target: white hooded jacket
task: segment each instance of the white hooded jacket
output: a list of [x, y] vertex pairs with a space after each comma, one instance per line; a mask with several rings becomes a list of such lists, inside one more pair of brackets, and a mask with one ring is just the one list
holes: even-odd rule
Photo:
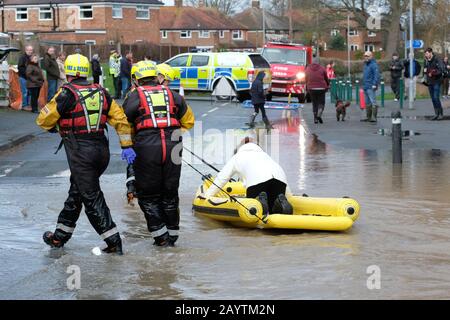
[[264, 152], [262, 148], [256, 144], [252, 143], [247, 143], [238, 149], [238, 151], [228, 162], [218, 174], [214, 182], [217, 186], [212, 185], [205, 194], [206, 197], [212, 197], [220, 191], [218, 187], [222, 188], [236, 173], [240, 177], [243, 183], [246, 188], [263, 183], [272, 179], [276, 179], [287, 184], [287, 179], [285, 173], [278, 163], [275, 162], [268, 154]]

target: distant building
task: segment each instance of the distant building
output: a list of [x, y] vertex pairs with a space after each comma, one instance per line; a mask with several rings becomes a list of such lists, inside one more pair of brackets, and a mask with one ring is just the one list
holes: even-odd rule
[[283, 17], [277, 16], [262, 8], [259, 0], [251, 0], [251, 7], [238, 14], [236, 14], [232, 19], [248, 28], [248, 41], [250, 41], [255, 48], [262, 48], [267, 41], [275, 41], [289, 38], [289, 21], [287, 17]]
[[202, 50], [238, 49], [246, 49], [254, 47], [248, 40], [248, 29], [244, 26], [233, 19], [223, 14], [216, 9], [205, 7], [201, 0], [199, 7], [195, 7], [183, 6], [182, 0], [175, 0], [175, 6], [168, 6], [160, 8], [160, 18], [161, 22], [160, 27], [160, 40], [161, 46], [167, 46], [190, 47]]
[[144, 41], [159, 44], [159, 10], [164, 4], [157, 0], [115, 0], [111, 2], [100, 0], [4, 0], [4, 32], [13, 33], [31, 32], [39, 36], [39, 40], [73, 42], [97, 44], [106, 44], [115, 45], [116, 43], [131, 44]]

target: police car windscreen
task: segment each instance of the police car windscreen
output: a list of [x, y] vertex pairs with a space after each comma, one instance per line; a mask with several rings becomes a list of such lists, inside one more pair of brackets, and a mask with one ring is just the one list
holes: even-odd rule
[[262, 54], [271, 64], [283, 64], [302, 65], [306, 65], [306, 51], [302, 50], [287, 49], [277, 48], [265, 48]]
[[270, 65], [266, 59], [262, 56], [258, 54], [259, 55], [249, 55], [250, 58], [253, 64], [254, 68], [270, 68]]

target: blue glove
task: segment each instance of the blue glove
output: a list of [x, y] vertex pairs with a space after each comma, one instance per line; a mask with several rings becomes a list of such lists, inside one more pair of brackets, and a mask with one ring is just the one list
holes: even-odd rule
[[131, 148], [126, 148], [128, 149], [123, 149], [122, 154], [122, 160], [126, 160], [128, 164], [133, 164], [136, 158], [136, 154], [134, 150]]

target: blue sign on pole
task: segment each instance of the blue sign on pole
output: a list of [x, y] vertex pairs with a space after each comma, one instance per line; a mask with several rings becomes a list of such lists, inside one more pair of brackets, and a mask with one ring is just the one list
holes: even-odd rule
[[[413, 40], [413, 49], [422, 49], [424, 46], [424, 41], [422, 40]], [[409, 50], [410, 46], [410, 41], [406, 41], [406, 45], [408, 46], [406, 46]]]

